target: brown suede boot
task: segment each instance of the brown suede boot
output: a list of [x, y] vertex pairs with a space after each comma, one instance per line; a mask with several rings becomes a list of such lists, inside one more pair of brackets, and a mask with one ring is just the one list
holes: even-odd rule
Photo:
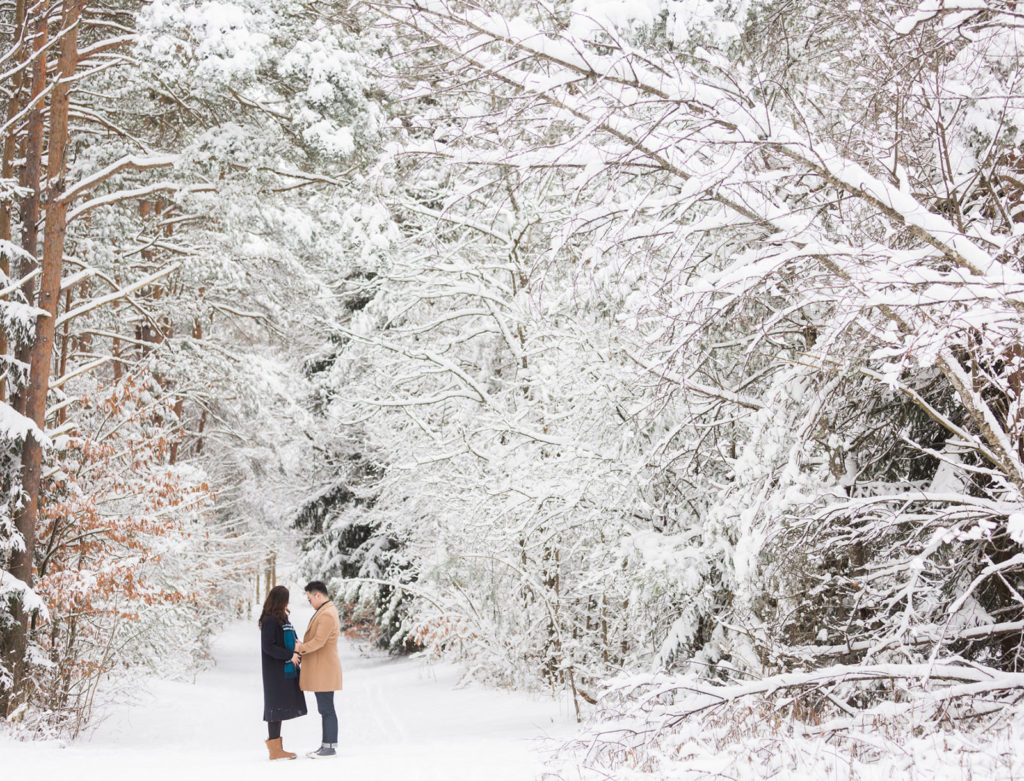
[[283, 748], [281, 738], [277, 738], [265, 741], [269, 751], [269, 756], [270, 760], [283, 759], [295, 759], [297, 754], [285, 751]]

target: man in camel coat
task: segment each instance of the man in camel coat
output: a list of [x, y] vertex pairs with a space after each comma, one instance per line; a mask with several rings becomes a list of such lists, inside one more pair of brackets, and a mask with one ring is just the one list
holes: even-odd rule
[[299, 683], [301, 691], [311, 691], [315, 693], [318, 710], [322, 718], [322, 747], [306, 755], [313, 758], [335, 757], [338, 738], [338, 721], [334, 704], [334, 692], [342, 689], [342, 671], [337, 646], [340, 630], [340, 622], [337, 610], [329, 598], [325, 584], [320, 581], [313, 581], [305, 586], [306, 597], [316, 612], [310, 621], [302, 641], [296, 644], [295, 650], [301, 657]]

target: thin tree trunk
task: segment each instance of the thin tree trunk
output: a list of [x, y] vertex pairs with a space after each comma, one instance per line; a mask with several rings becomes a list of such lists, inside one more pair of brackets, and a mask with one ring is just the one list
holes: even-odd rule
[[[0, 177], [8, 180], [13, 178], [15, 157], [18, 147], [18, 131], [13, 121], [21, 109], [21, 95], [25, 82], [25, 70], [20, 70], [14, 78], [7, 113], [6, 124], [10, 126], [4, 141], [0, 166]], [[30, 47], [27, 37], [25, 0], [17, 0], [15, 8], [15, 18], [14, 22], [16, 38], [19, 42], [19, 48], [29, 56]], [[12, 209], [9, 201], [4, 201], [0, 206], [0, 241], [12, 241]], [[9, 278], [11, 271], [9, 255], [0, 253], [0, 271]], [[6, 356], [9, 346], [6, 332], [0, 328], [0, 356]], [[8, 390], [5, 375], [0, 374], [0, 402], [6, 401]]]
[[[183, 435], [177, 434], [170, 447], [169, 464], [173, 465], [177, 463], [179, 447]], [[176, 401], [174, 407], [174, 411], [178, 424], [180, 430], [182, 426], [183, 414], [183, 407], [184, 399], [180, 396]]]
[[[70, 321], [65, 321], [62, 329], [61, 338], [62, 336], [59, 357], [57, 364], [57, 377], [59, 378], [64, 376], [67, 370], [67, 362], [70, 346]], [[58, 427], [64, 424], [67, 419], [68, 407], [64, 406], [59, 410], [56, 423]], [[64, 312], [71, 311], [72, 295], [71, 288], [65, 292]]]
[[195, 455], [197, 456], [201, 455], [204, 443], [204, 431], [207, 420], [208, 411], [204, 408], [201, 414], [197, 430], [196, 443], [194, 451]]
[[[49, 2], [38, 6], [35, 13], [32, 47], [32, 54], [35, 58], [32, 69], [31, 90], [28, 102], [34, 105], [29, 113], [24, 150], [24, 162], [19, 179], [20, 184], [29, 191], [22, 201], [19, 214], [21, 225], [21, 247], [33, 260], [22, 258], [18, 265], [18, 277], [24, 277], [36, 264], [35, 259], [38, 255], [38, 231], [41, 195], [41, 169], [45, 108], [41, 97], [46, 88], [48, 54], [44, 49], [48, 39], [47, 19], [49, 12]], [[12, 401], [15, 409], [24, 415], [26, 402], [26, 390], [18, 390]], [[22, 291], [31, 305], [34, 301], [35, 282], [31, 281], [22, 286]], [[18, 349], [17, 358], [24, 363], [29, 363], [30, 346], [25, 345]]]
[[112, 354], [114, 359], [112, 363], [113, 373], [113, 378], [115, 383], [119, 382], [122, 376], [121, 345], [121, 340], [115, 337], [112, 344]]

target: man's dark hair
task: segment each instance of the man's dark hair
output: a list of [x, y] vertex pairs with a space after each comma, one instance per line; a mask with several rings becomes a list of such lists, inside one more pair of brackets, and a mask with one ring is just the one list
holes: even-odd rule
[[306, 585], [304, 589], [307, 592], [317, 592], [327, 597], [328, 593], [326, 585], [321, 581], [312, 581]]

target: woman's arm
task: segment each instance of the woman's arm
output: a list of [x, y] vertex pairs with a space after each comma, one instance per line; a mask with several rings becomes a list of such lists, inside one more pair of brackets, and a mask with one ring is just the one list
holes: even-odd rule
[[277, 643], [276, 633], [279, 626], [278, 622], [270, 616], [264, 617], [261, 632], [261, 647], [263, 653], [275, 659], [286, 661], [292, 657], [293, 653], [283, 646]]

